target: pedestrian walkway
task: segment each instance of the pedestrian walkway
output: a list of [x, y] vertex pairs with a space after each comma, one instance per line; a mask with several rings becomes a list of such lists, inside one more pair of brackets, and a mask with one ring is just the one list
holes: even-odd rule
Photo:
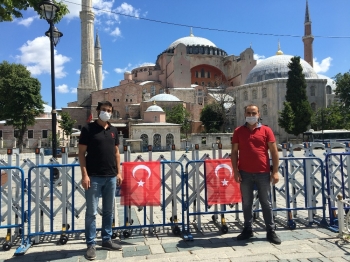
[[[266, 234], [262, 228], [254, 228], [254, 237], [247, 241], [239, 241], [235, 239], [239, 231], [222, 234], [217, 230], [200, 232], [192, 230], [194, 241], [185, 241], [173, 235], [171, 230], [165, 229], [153, 234], [146, 232], [134, 232], [130, 238], [117, 240], [123, 247], [123, 251], [107, 251], [97, 247], [97, 257], [95, 261], [216, 261], [337, 261], [350, 261], [350, 243], [339, 239], [336, 234], [326, 229], [315, 226], [311, 227], [302, 226], [294, 230], [289, 230], [278, 227], [277, 232], [283, 242], [279, 245], [275, 245], [266, 241]], [[87, 261], [84, 257], [86, 247], [82, 235], [71, 236], [66, 245], [59, 245], [59, 236], [45, 237], [41, 243], [30, 248], [24, 256], [12, 257], [14, 250], [6, 251], [0, 251], [0, 261], [14, 261], [19, 262], [26, 261], [45, 261], [68, 262]], [[254, 224], [260, 225], [262, 221]]]

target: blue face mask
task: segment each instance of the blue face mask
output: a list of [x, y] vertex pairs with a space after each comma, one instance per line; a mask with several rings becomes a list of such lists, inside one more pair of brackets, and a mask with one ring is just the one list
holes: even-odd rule
[[111, 118], [111, 114], [105, 111], [100, 111], [99, 117], [102, 121], [106, 122], [107, 121]]

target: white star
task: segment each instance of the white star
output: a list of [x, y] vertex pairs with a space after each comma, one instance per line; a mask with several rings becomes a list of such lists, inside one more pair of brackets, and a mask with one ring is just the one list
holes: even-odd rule
[[140, 186], [143, 187], [143, 185], [146, 183], [142, 181], [142, 179], [136, 183], [138, 184], [139, 188]]
[[223, 186], [227, 186], [228, 185], [228, 181], [225, 179], [222, 181], [221, 182]]

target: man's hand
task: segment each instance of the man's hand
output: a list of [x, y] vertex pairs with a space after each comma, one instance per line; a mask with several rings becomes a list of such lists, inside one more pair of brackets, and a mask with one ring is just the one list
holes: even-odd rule
[[272, 185], [274, 185], [278, 183], [279, 181], [279, 173], [277, 172], [272, 172], [270, 178], [271, 183], [272, 181]]
[[123, 179], [121, 175], [122, 174], [117, 174], [116, 179], [117, 177], [117, 186], [120, 186], [122, 183]]
[[234, 172], [234, 178], [237, 183], [241, 183], [242, 179], [240, 174], [238, 170]]
[[86, 175], [82, 177], [82, 187], [86, 190], [88, 190], [90, 187], [90, 179], [88, 175]]

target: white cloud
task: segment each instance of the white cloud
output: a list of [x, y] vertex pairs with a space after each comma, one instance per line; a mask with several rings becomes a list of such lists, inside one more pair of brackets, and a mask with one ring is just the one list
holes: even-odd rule
[[71, 88], [71, 93], [72, 93], [76, 94], [77, 92], [77, 88]]
[[68, 93], [69, 91], [68, 86], [65, 84], [63, 84], [56, 87], [57, 92], [62, 93]]
[[[47, 73], [47, 74], [51, 74], [51, 62], [50, 45], [49, 38], [45, 36], [40, 36], [31, 41], [29, 40], [23, 45], [19, 49], [22, 55], [15, 56], [19, 63], [26, 65], [28, 70], [34, 75], [39, 75]], [[54, 50], [55, 74], [56, 78], [64, 78], [67, 74], [64, 70], [64, 64], [70, 61], [70, 58], [60, 54], [58, 54], [56, 49]]]
[[136, 65], [132, 65], [131, 63], [127, 63], [129, 64], [124, 68], [115, 68], [114, 71], [118, 74], [123, 73], [127, 71], [131, 71], [133, 69], [141, 66], [153, 64], [154, 66], [154, 63], [146, 62], [142, 63], [140, 63]]
[[76, 74], [80, 74], [81, 72], [81, 70], [79, 68], [76, 72]]
[[328, 57], [322, 60], [321, 63], [317, 62], [317, 58], [315, 57], [313, 60], [313, 67], [317, 74], [318, 73], [324, 73], [328, 71], [331, 65], [332, 58], [330, 57]]
[[120, 27], [116, 27], [115, 30], [110, 33], [110, 35], [115, 36], [116, 37], [121, 36], [121, 32], [119, 28]]
[[109, 74], [109, 72], [105, 70], [103, 70], [102, 75], [102, 82], [105, 78], [105, 76]]
[[259, 63], [266, 58], [264, 55], [254, 54], [254, 59], [257, 60], [257, 65]]
[[16, 22], [20, 25], [24, 25], [25, 27], [29, 27], [34, 20], [35, 19], [39, 18], [37, 17], [39, 16], [32, 16], [34, 17], [29, 17], [25, 19], [17, 19]]
[[140, 9], [136, 9], [131, 5], [128, 4], [124, 2], [118, 7], [114, 10], [118, 13], [121, 13], [127, 15], [134, 16], [138, 18], [140, 15]]

